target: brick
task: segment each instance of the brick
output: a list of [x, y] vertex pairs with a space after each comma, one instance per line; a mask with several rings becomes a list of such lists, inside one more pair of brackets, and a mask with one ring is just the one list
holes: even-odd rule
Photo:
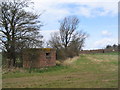
[[24, 49], [23, 60], [23, 67], [26, 68], [30, 68], [31, 65], [33, 69], [34, 68], [39, 68], [51, 66], [55, 66], [56, 64], [56, 50], [51, 48], [40, 48], [38, 49], [31, 49], [27, 50], [29, 49], [25, 50]]

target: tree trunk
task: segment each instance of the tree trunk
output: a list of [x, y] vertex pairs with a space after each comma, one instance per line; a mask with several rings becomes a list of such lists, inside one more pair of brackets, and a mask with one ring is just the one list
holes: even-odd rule
[[12, 53], [11, 57], [13, 61], [12, 65], [13, 63], [13, 65], [11, 66], [16, 67], [16, 55], [15, 51], [15, 47], [14, 44], [12, 48], [12, 52], [11, 55]]

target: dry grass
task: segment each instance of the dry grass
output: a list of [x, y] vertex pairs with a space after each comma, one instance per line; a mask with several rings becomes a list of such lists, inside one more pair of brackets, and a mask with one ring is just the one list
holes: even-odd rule
[[71, 65], [81, 57], [79, 56], [77, 56], [73, 58], [69, 58], [62, 63], [62, 65], [68, 66]]
[[12, 73], [17, 72], [26, 72], [26, 70], [22, 68], [16, 68], [12, 67], [10, 68], [2, 68], [2, 73], [3, 75], [9, 73], [10, 72], [14, 72]]
[[[88, 55], [87, 58], [94, 62], [99, 62], [97, 63], [102, 62], [111, 62], [111, 60], [113, 60], [117, 61], [118, 60], [118, 56], [116, 55], [103, 55], [95, 56], [95, 55], [91, 57], [91, 55]], [[108, 58], [109, 57], [111, 58]]]

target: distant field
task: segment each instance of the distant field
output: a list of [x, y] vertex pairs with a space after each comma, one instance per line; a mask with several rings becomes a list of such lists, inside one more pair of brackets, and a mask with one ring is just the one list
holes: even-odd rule
[[81, 55], [80, 54], [79, 59], [73, 61], [70, 65], [66, 66], [59, 66], [51, 67], [45, 70], [33, 70], [33, 72], [31, 74], [27, 72], [21, 72], [17, 71], [13, 73], [14, 72], [8, 73], [3, 75], [3, 88], [117, 88], [118, 86], [118, 57], [117, 53], [111, 53], [107, 54], [91, 54]]

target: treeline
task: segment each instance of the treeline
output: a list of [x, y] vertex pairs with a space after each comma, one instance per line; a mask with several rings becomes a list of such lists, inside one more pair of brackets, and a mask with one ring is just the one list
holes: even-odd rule
[[[40, 15], [38, 15], [32, 12], [26, 11], [26, 8], [28, 8], [30, 3], [31, 3], [30, 1], [20, 0], [10, 0], [12, 1], [7, 0], [9, 1], [4, 1], [0, 3], [0, 43], [3, 55], [3, 65], [7, 65], [7, 67], [22, 67], [23, 60], [22, 58], [23, 50], [27, 48], [41, 48], [45, 47], [43, 45], [44, 41], [43, 40], [42, 41], [43, 37], [40, 32], [41, 28], [43, 25], [40, 20], [41, 13]], [[78, 32], [77, 30], [79, 25], [79, 19], [75, 16], [74, 16], [65, 17], [65, 18], [58, 23], [60, 23], [59, 32], [52, 34], [50, 39], [47, 43], [48, 47], [53, 48], [55, 48], [57, 52], [57, 59], [61, 60], [65, 59], [69, 57], [73, 57], [80, 54], [79, 53], [79, 52], [83, 46], [87, 35], [85, 32], [81, 31]]]
[[120, 44], [117, 45], [115, 44], [111, 45], [108, 45], [104, 48], [107, 49], [119, 49], [120, 51]]

